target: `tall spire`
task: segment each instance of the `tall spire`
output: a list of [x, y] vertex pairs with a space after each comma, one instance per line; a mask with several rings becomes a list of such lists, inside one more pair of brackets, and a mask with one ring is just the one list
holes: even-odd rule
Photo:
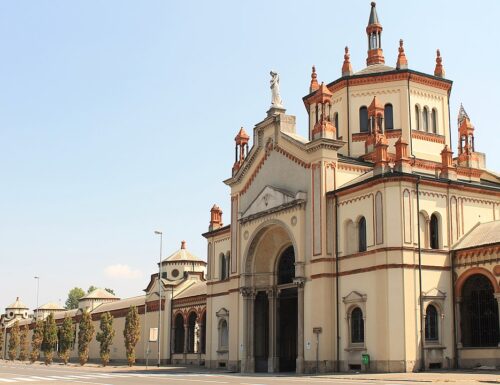
[[437, 48], [436, 55], [436, 64], [434, 72], [434, 76], [441, 77], [445, 78], [445, 72], [444, 68], [442, 64], [442, 59], [439, 48], [438, 50]]
[[353, 71], [352, 66], [350, 62], [350, 58], [349, 49], [346, 45], [345, 49], [344, 60], [342, 68], [342, 76], [349, 76], [353, 74]]
[[398, 55], [396, 67], [398, 69], [407, 69], [408, 67], [408, 63], [405, 53], [403, 45], [403, 39], [400, 39], [398, 51], [399, 52]]
[[376, 3], [372, 1], [371, 6], [371, 10], [368, 25], [366, 31], [368, 38], [368, 50], [367, 65], [380, 64], [384, 64], [385, 61], [381, 44], [381, 34], [383, 29], [381, 24], [380, 24], [376, 10]]
[[313, 64], [312, 69], [311, 78], [310, 89], [310, 93], [317, 90], [319, 87], [319, 85], [317, 79], [317, 75], [315, 66]]

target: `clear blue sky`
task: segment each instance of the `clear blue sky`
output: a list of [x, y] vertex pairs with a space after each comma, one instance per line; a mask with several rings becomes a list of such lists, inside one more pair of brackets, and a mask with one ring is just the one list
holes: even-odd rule
[[[60, 300], [63, 304], [70, 287], [92, 285], [111, 287], [122, 297], [141, 294], [156, 266], [159, 242], [152, 232], [156, 229], [164, 230], [164, 253], [171, 254], [184, 238], [192, 252], [205, 259], [206, 244], [200, 234], [207, 230], [210, 206], [218, 202], [228, 222], [229, 191], [221, 181], [230, 175], [234, 152], [234, 137], [241, 125], [251, 132], [254, 124], [263, 119], [270, 102], [269, 69], [280, 72], [282, 97], [289, 113], [297, 116], [299, 133], [306, 135], [306, 113], [301, 99], [308, 91], [311, 65], [316, 64], [320, 81], [330, 82], [340, 76], [344, 46], [349, 44], [354, 70], [363, 69], [366, 56], [366, 28], [370, 7], [370, 1], [123, 1], [34, 1], [0, 1], [0, 308], [5, 307], [19, 295], [28, 305], [35, 306], [35, 275], [40, 275], [40, 303]], [[456, 149], [456, 115], [462, 101], [476, 127], [476, 148], [486, 153], [489, 168], [500, 172], [498, 141], [499, 79], [498, 20], [500, 1], [393, 1], [383, 0], [376, 5], [384, 29], [382, 41], [387, 64], [395, 65], [399, 38], [404, 38], [410, 69], [433, 73], [436, 47], [441, 49], [447, 76], [454, 81], [451, 102], [452, 130]], [[115, 265], [128, 272], [119, 278], [109, 273], [120, 271]]]

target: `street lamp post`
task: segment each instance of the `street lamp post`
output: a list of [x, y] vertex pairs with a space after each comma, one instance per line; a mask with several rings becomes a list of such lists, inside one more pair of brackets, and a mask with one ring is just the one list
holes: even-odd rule
[[159, 298], [158, 321], [158, 359], [157, 366], [160, 367], [161, 358], [161, 310], [162, 290], [161, 292], [162, 287], [161, 276], [162, 254], [162, 239], [163, 233], [160, 231], [155, 230], [157, 231], [154, 231], [155, 234], [160, 236], [160, 248], [159, 261], [158, 282]]
[[37, 282], [36, 299], [36, 313], [35, 320], [39, 319], [38, 318], [39, 306], [39, 283], [40, 277], [38, 276], [34, 276], [34, 280], [35, 278]]

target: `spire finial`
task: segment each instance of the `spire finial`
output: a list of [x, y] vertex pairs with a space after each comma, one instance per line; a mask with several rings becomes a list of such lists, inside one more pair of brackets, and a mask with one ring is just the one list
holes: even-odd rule
[[350, 62], [350, 58], [349, 49], [347, 45], [345, 48], [344, 60], [342, 68], [342, 76], [349, 76], [353, 74], [353, 71], [352, 66]]
[[407, 69], [408, 67], [408, 62], [405, 53], [403, 43], [403, 39], [400, 39], [399, 44], [398, 52], [398, 57], [396, 65], [397, 70], [398, 69]]
[[444, 68], [442, 64], [442, 59], [441, 54], [439, 49], [437, 49], [436, 54], [436, 65], [435, 67], [434, 76], [441, 77], [445, 78], [445, 72]]
[[181, 242], [181, 249], [186, 249], [186, 241], [184, 240], [182, 241]]
[[366, 28], [366, 32], [368, 36], [368, 51], [367, 64], [368, 66], [376, 64], [384, 64], [385, 62], [381, 45], [381, 34], [383, 29], [378, 17], [376, 9], [376, 3], [372, 1], [369, 20]]
[[317, 82], [317, 77], [316, 68], [314, 64], [312, 67], [311, 79], [310, 88], [310, 92], [316, 91], [319, 87], [318, 80]]

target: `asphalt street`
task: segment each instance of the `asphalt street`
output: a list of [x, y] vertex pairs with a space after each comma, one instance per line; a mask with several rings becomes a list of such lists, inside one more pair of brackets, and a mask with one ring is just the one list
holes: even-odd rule
[[358, 376], [354, 374], [344, 375], [331, 375], [311, 376], [279, 375], [275, 376], [265, 375], [246, 375], [227, 373], [211, 373], [194, 369], [176, 368], [153, 368], [147, 371], [143, 368], [136, 370], [130, 370], [126, 368], [110, 368], [66, 366], [56, 364], [48, 367], [38, 364], [31, 365], [16, 363], [2, 362], [0, 366], [0, 384], [49, 384], [62, 385], [69, 384], [122, 385], [138, 384], [142, 385], [167, 384], [183, 385], [194, 384], [226, 384], [255, 385], [326, 384], [343, 385], [356, 384], [360, 385], [377, 384], [384, 385], [433, 384], [445, 384], [456, 383], [461, 385], [477, 383], [500, 383], [499, 377], [495, 374], [478, 377], [471, 375], [457, 376], [453, 377], [444, 375], [431, 377], [425, 376], [413, 378], [403, 375], [366, 375]]

